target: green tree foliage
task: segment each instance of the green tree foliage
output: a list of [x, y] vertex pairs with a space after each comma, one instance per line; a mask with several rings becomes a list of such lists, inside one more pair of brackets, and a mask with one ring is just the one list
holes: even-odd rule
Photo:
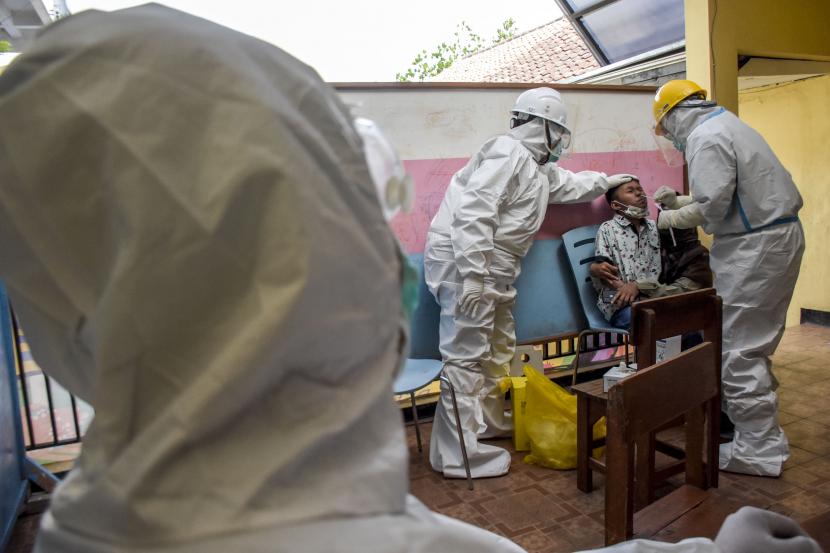
[[402, 73], [396, 73], [396, 80], [401, 82], [422, 81], [429, 77], [435, 76], [452, 65], [457, 58], [467, 56], [486, 48], [513, 38], [516, 31], [514, 19], [509, 18], [498, 28], [494, 37], [489, 42], [473, 31], [469, 25], [463, 21], [457, 25], [454, 35], [454, 41], [450, 43], [442, 42], [430, 53], [425, 49], [418, 53], [409, 68]]
[[12, 52], [12, 46], [10, 42], [5, 40], [0, 40], [0, 53]]

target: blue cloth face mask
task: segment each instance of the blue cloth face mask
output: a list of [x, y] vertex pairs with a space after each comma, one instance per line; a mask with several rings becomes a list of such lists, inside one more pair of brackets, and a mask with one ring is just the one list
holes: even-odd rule
[[546, 163], [553, 163], [557, 162], [560, 158], [562, 154], [563, 150], [562, 141], [560, 140], [557, 144], [553, 149], [554, 150], [549, 150], [548, 158]]

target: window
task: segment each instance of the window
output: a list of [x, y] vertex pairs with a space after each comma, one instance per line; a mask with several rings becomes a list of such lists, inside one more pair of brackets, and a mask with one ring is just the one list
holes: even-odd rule
[[685, 32], [683, 0], [556, 0], [561, 8], [601, 63], [605, 65], [619, 61], [683, 40]]

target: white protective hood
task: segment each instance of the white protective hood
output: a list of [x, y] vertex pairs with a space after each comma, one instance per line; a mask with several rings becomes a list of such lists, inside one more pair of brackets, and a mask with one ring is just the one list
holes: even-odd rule
[[529, 150], [538, 164], [544, 165], [547, 160], [549, 154], [546, 146], [544, 120], [540, 118], [536, 118], [524, 124], [510, 130], [508, 134], [512, 137], [521, 142], [523, 146]]
[[[476, 551], [518, 551], [515, 546], [488, 533], [433, 514], [407, 495], [407, 455], [399, 411], [392, 400], [391, 385], [406, 348], [399, 250], [381, 212], [350, 114], [312, 70], [273, 46], [203, 20], [155, 4], [113, 13], [85, 12], [54, 24], [0, 77], [0, 271], [38, 363], [73, 393], [90, 402], [96, 411], [76, 467], [55, 494], [38, 542], [41, 551], [333, 551], [417, 551], [447, 540], [457, 552], [474, 541]], [[352, 522], [333, 535], [344, 516]]]
[[662, 125], [664, 129], [680, 143], [685, 145], [692, 131], [703, 121], [722, 108], [713, 102], [702, 100], [686, 100], [675, 107], [665, 116]]

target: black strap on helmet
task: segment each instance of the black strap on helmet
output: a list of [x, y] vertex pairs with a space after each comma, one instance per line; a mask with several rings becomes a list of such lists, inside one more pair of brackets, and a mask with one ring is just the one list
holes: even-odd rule
[[520, 112], [513, 112], [513, 116], [510, 120], [510, 128], [512, 129], [520, 126], [535, 119], [536, 116]]

